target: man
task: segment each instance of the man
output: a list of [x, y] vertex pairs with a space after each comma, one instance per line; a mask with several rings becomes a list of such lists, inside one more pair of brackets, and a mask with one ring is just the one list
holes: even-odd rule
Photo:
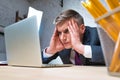
[[[84, 26], [84, 22], [82, 16], [78, 13], [75, 11], [70, 9], [63, 12], [55, 19], [55, 24], [56, 26], [53, 35], [52, 35], [49, 47], [48, 47], [42, 52], [43, 56], [43, 61], [44, 63], [48, 63], [52, 60], [57, 58], [56, 57], [60, 56], [60, 59], [61, 57], [63, 63], [66, 64], [84, 65], [104, 65], [104, 60], [102, 51], [98, 35], [96, 28], [88, 27], [89, 26]], [[77, 60], [75, 59], [78, 58]]]

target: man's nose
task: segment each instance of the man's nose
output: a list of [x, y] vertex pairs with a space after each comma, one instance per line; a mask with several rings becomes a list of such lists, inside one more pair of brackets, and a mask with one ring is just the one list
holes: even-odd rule
[[61, 40], [65, 40], [66, 38], [65, 33], [62, 33], [61, 36]]

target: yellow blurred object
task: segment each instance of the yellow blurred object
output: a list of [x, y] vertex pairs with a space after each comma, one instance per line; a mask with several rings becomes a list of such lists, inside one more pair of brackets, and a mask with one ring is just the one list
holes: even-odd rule
[[[115, 42], [117, 41], [117, 37], [120, 29], [119, 24], [114, 20], [112, 16], [108, 16], [110, 17], [107, 17], [99, 21], [98, 22], [107, 33], [111, 39]], [[94, 19], [98, 18], [106, 13], [107, 13], [107, 11], [103, 5], [101, 4], [99, 0], [87, 0], [87, 2], [81, 2], [83, 6], [87, 9], [94, 18]]]
[[109, 69], [111, 72], [119, 72], [120, 70], [120, 32], [118, 38], [118, 39], [116, 43], [113, 56], [111, 62]]
[[94, 18], [97, 18], [97, 12], [96, 14], [93, 10], [92, 12], [92, 8], [90, 8], [89, 4], [88, 4], [85, 2], [81, 1], [82, 5], [87, 9]]
[[111, 10], [112, 9], [117, 8], [119, 5], [119, 0], [105, 0]]
[[91, 7], [95, 6], [98, 10], [99, 11], [101, 12], [101, 15], [105, 14], [107, 11], [105, 7], [101, 4], [99, 0], [88, 0], [88, 2], [90, 2], [92, 6]]
[[[120, 7], [119, 0], [106, 0], [106, 2], [111, 10], [116, 9], [114, 8]], [[113, 17], [119, 25], [120, 28], [120, 12], [116, 12], [118, 13], [114, 13], [113, 16]]]
[[100, 3], [100, 0], [88, 0], [85, 2], [81, 1], [83, 2], [81, 2], [82, 4], [88, 11], [93, 17], [98, 24], [100, 24], [103, 29], [114, 42], [116, 44], [115, 47], [111, 62], [110, 66], [109, 67], [109, 71], [114, 72], [120, 72], [120, 4], [119, 0], [105, 0], [106, 2], [109, 6], [111, 10], [111, 11], [108, 12], [104, 6]]

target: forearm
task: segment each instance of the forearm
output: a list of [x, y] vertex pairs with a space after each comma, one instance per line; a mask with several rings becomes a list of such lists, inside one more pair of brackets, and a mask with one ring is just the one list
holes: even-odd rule
[[48, 54], [47, 49], [46, 47], [43, 51], [43, 56], [44, 58], [48, 58], [54, 55], [54, 54], [49, 53]]
[[80, 44], [75, 44], [73, 47], [74, 50], [78, 52], [78, 53], [83, 55], [84, 53], [84, 48], [85, 46], [83, 44], [79, 43]]
[[104, 63], [104, 59], [102, 50], [101, 46], [97, 45], [99, 46], [95, 45], [84, 45], [84, 49], [82, 50], [84, 50], [82, 54], [83, 54], [83, 56], [87, 58], [91, 58], [92, 63], [93, 62], [100, 63]]
[[101, 46], [91, 46], [92, 52], [92, 56], [91, 61], [93, 62], [104, 63], [104, 58]]
[[58, 55], [56, 52], [56, 54], [52, 54], [46, 53], [46, 47], [42, 52], [42, 60], [44, 64], [48, 64], [51, 60], [55, 59]]

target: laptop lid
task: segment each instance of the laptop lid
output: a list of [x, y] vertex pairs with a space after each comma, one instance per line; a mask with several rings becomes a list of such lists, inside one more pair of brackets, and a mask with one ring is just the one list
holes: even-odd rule
[[5, 32], [5, 39], [6, 49], [7, 57], [8, 65], [24, 66], [38, 66], [42, 65], [41, 51], [40, 47], [39, 32], [37, 24], [37, 20], [36, 16], [32, 16], [32, 17], [27, 18], [11, 25], [6, 27], [4, 30]]
[[103, 51], [103, 53], [105, 61], [109, 74], [113, 76], [118, 76], [119, 78], [120, 74], [119, 72], [110, 72], [109, 69], [108, 69], [111, 63], [112, 57], [114, 52], [115, 44], [112, 40], [102, 28], [98, 27], [97, 27], [100, 39]]
[[111, 62], [114, 50], [115, 44], [114, 43], [103, 29], [99, 27], [97, 27], [98, 32], [100, 39], [103, 52], [103, 54], [105, 61], [106, 66], [109, 67]]

